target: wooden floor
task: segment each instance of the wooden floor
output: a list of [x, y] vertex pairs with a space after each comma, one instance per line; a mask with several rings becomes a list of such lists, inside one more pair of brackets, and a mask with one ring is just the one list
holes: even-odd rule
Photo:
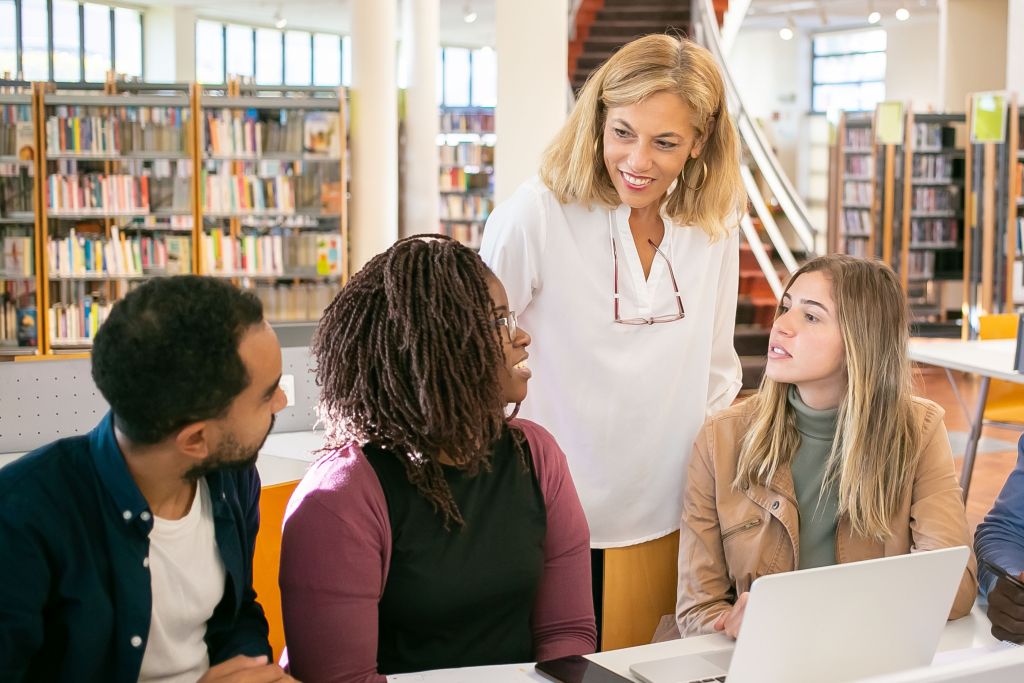
[[[1016, 462], [1017, 453], [1015, 449], [989, 453], [979, 453], [975, 462], [974, 472], [967, 504], [967, 515], [972, 533], [978, 524], [989, 510]], [[946, 409], [944, 420], [947, 431], [969, 432], [969, 421], [959, 404], [944, 371], [935, 367], [921, 366], [918, 371], [916, 393], [937, 402]], [[957, 383], [961, 396], [969, 411], [973, 412], [977, 395], [978, 379], [955, 371], [953, 376]], [[1015, 444], [1024, 430], [1023, 424], [1021, 430], [1015, 430], [992, 427], [984, 427], [982, 435]], [[958, 468], [962, 460], [962, 452], [954, 452]]]

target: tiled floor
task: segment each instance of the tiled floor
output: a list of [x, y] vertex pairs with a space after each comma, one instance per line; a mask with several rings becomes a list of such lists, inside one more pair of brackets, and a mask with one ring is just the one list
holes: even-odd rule
[[[999, 452], [979, 453], [976, 458], [974, 472], [967, 504], [967, 515], [972, 531], [987, 513], [1002, 487], [1007, 476], [1016, 463], [1017, 451], [1013, 449]], [[944, 371], [933, 367], [923, 366], [918, 371], [916, 393], [939, 403], [946, 411], [944, 419], [947, 431], [968, 432], [968, 420], [957, 401]], [[979, 382], [975, 377], [960, 373], [952, 373], [957, 382], [961, 396], [972, 412]], [[1015, 444], [1024, 430], [1024, 424], [1020, 430], [1015, 430], [992, 427], [984, 427], [983, 436]], [[963, 452], [953, 452], [959, 467]]]

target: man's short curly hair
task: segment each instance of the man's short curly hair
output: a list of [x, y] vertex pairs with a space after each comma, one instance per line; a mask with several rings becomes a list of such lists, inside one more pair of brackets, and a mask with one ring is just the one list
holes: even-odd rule
[[187, 424], [224, 415], [234, 399], [251, 381], [237, 349], [245, 331], [263, 320], [262, 304], [253, 294], [239, 290], [229, 282], [207, 277], [187, 275], [152, 279], [133, 291], [116, 304], [95, 337], [92, 354], [92, 377], [112, 409], [116, 426], [133, 442], [147, 445], [159, 442]]

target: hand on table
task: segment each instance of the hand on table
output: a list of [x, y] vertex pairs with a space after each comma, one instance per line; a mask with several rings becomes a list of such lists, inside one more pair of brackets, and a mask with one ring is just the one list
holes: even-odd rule
[[744, 592], [738, 598], [735, 604], [727, 611], [723, 613], [713, 625], [715, 631], [723, 632], [735, 640], [738, 636], [744, 614], [745, 609], [749, 596], [749, 592]]
[[242, 655], [238, 655], [228, 660], [210, 668], [198, 683], [298, 683], [277, 665], [269, 662], [266, 656], [251, 657]]
[[[1024, 642], [1024, 590], [1001, 576], [988, 594], [988, 610], [987, 615], [992, 624], [991, 634], [998, 639], [1020, 644]], [[1019, 577], [1024, 581], [1024, 571]]]

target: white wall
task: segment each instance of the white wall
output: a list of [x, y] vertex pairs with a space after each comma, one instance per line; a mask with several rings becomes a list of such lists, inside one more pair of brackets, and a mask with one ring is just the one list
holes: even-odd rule
[[[1008, 0], [940, 0], [940, 101], [947, 111], [964, 111], [968, 93], [1002, 89], [1006, 86], [1007, 64], [1007, 46]], [[1009, 0], [1018, 3], [1022, 0]]]
[[[915, 18], [911, 21], [901, 22], [891, 19], [881, 24], [887, 32], [886, 99], [909, 102], [915, 112], [941, 110], [939, 62], [939, 21], [937, 15], [927, 16], [923, 18]], [[961, 112], [962, 105], [955, 110]]]
[[1007, 24], [1006, 86], [1007, 89], [1016, 92], [1020, 102], [1020, 97], [1024, 95], [1024, 0], [1009, 0]]

